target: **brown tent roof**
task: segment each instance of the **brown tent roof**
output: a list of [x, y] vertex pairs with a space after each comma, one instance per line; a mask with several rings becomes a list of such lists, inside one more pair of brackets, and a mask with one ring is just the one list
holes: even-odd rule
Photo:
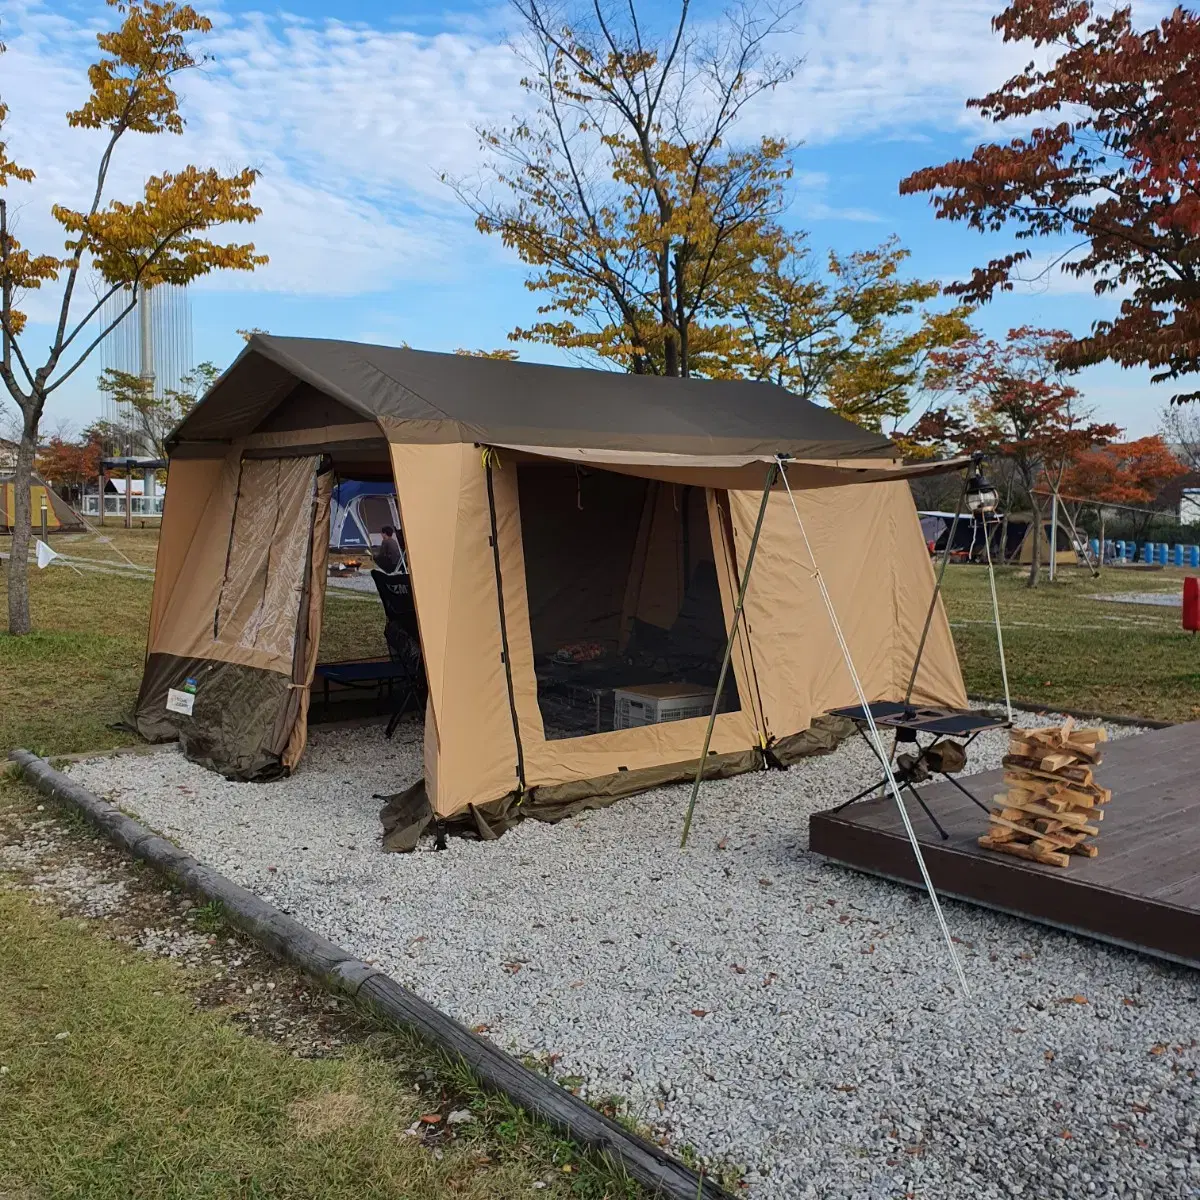
[[358, 415], [377, 420], [394, 442], [454, 442], [698, 454], [753, 455], [783, 453], [808, 459], [877, 458], [895, 453], [887, 438], [864, 429], [771, 383], [669, 378], [499, 360], [331, 340], [257, 335], [167, 442], [172, 451], [180, 442], [222, 440], [250, 435], [299, 384], [307, 384]]

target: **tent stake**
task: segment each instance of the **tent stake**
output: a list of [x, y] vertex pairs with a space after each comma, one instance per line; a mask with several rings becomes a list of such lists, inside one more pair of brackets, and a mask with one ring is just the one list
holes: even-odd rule
[[[780, 471], [778, 461], [772, 463], [768, 470], [753, 535], [747, 554], [746, 563], [737, 597], [712, 706], [683, 827], [680, 846], [685, 848], [690, 829], [726, 678], [752, 568], [772, 488]], [[736, 556], [733, 566], [736, 570]]]
[[852, 658], [823, 577], [817, 564], [785, 472], [783, 482], [801, 533], [810, 562], [812, 575], [816, 581], [870, 732], [872, 745], [884, 768], [888, 786], [897, 806], [940, 928], [964, 998], [969, 999], [969, 989], [963, 968], [955, 948], [917, 838], [898, 786], [889, 756], [884, 753], [883, 742]]

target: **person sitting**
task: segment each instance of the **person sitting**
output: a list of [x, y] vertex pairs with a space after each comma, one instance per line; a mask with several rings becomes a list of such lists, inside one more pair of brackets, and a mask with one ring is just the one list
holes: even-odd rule
[[394, 526], [384, 525], [381, 530], [382, 538], [381, 543], [373, 556], [377, 565], [381, 571], [390, 574], [395, 573], [402, 563], [402, 554]]

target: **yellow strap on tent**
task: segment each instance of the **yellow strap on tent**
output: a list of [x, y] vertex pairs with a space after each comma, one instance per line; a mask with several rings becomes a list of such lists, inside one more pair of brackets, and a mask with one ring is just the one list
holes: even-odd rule
[[481, 465], [485, 470], [490, 466], [494, 466], [498, 469], [502, 469], [502, 462], [497, 450], [493, 447], [484, 445], [481, 449]]

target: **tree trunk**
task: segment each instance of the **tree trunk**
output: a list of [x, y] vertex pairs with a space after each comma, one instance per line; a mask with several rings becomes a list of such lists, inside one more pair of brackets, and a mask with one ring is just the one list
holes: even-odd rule
[[1036, 588], [1040, 581], [1042, 528], [1043, 523], [1041, 509], [1031, 487], [1029, 493], [1033, 519], [1031, 534], [1033, 538], [1031, 553], [1031, 562], [1029, 576], [1027, 582], [1027, 588]]
[[28, 578], [28, 552], [31, 536], [31, 507], [30, 487], [37, 442], [36, 428], [31, 430], [28, 418], [24, 422], [13, 474], [13, 528], [10, 559], [8, 566], [8, 630], [11, 635], [24, 635], [31, 631]]
[[663, 334], [664, 375], [671, 377], [679, 377], [680, 371], [678, 332], [675, 328], [670, 273], [670, 260], [668, 250], [662, 250], [658, 255], [659, 296], [660, 312]]

